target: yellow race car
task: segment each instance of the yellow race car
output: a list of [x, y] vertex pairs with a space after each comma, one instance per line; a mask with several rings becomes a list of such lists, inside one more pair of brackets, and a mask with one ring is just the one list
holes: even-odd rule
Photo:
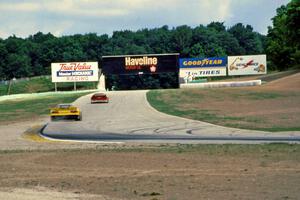
[[52, 121], [54, 121], [60, 119], [74, 119], [78, 121], [81, 121], [82, 119], [82, 114], [79, 108], [71, 104], [59, 104], [55, 107], [50, 109], [50, 116]]

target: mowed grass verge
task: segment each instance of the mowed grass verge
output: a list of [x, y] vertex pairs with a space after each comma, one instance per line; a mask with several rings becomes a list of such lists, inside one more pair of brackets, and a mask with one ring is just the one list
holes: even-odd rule
[[[7, 95], [8, 93], [11, 94], [32, 93], [37, 93], [44, 92], [55, 91], [55, 87], [54, 83], [51, 82], [51, 78], [46, 76], [44, 77], [33, 77], [27, 80], [24, 80], [12, 83], [9, 92], [9, 85], [1, 84], [0, 85], [0, 96]], [[77, 82], [75, 87], [79, 90], [95, 89], [97, 84], [96, 82]], [[74, 87], [74, 83], [72, 82], [65, 82], [61, 83], [57, 83], [57, 90], [60, 91], [72, 91]]]
[[43, 115], [49, 114], [49, 109], [54, 106], [60, 103], [71, 103], [80, 97], [89, 93], [87, 92], [80, 93], [63, 93], [51, 94], [44, 96], [33, 98], [20, 99], [10, 100], [0, 101], [0, 125], [9, 122], [13, 122], [27, 120], [31, 119], [33, 120]]
[[189, 89], [155, 90], [147, 92], [147, 98], [152, 107], [161, 112], [182, 117], [211, 123], [224, 126], [237, 128], [270, 131], [300, 131], [300, 91], [275, 89], [261, 86], [259, 87], [233, 88]]
[[10, 154], [31, 153], [35, 152], [44, 153], [67, 153], [76, 154], [107, 153], [151, 153], [159, 155], [160, 154], [169, 153], [176, 154], [195, 153], [204, 155], [221, 157], [226, 156], [241, 156], [245, 158], [250, 158], [255, 160], [260, 159], [272, 161], [281, 161], [290, 160], [294, 162], [300, 162], [300, 145], [295, 144], [273, 143], [271, 144], [163, 144], [155, 146], [150, 145], [148, 146], [133, 146], [105, 145], [100, 147], [94, 148], [80, 149], [67, 149], [45, 150], [0, 150], [0, 155]]

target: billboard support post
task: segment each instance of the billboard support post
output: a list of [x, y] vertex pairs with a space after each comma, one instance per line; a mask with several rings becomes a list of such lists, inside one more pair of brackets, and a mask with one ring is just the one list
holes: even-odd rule
[[55, 81], [54, 85], [55, 83], [55, 92], [57, 92], [57, 83]]
[[74, 91], [76, 91], [76, 82], [74, 82]]

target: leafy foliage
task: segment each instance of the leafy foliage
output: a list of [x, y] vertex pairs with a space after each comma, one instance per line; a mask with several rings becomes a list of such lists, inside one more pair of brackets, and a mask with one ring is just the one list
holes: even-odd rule
[[[50, 33], [46, 34], [39, 32], [24, 39], [12, 36], [4, 40], [0, 39], [0, 80], [8, 80], [14, 78], [37, 76], [50, 74], [50, 66], [52, 62], [85, 61], [96, 61], [101, 62], [102, 55], [118, 55], [135, 54], [158, 53], [180, 53], [181, 57], [194, 57], [234, 55], [259, 53], [263, 53], [262, 42], [263, 37], [258, 33], [254, 32], [251, 26], [247, 25], [238, 24], [226, 30], [223, 22], [212, 22], [206, 26], [200, 25], [194, 28], [192, 28], [186, 25], [175, 27], [171, 29], [167, 26], [163, 26], [159, 28], [147, 29], [142, 29], [134, 32], [129, 30], [117, 31], [113, 32], [112, 36], [105, 35], [97, 35], [96, 33], [78, 34], [67, 36], [56, 37]], [[173, 85], [172, 80], [169, 84]]]
[[281, 7], [277, 9], [277, 15], [272, 19], [273, 23], [273, 27], [269, 27], [268, 33], [267, 44], [267, 52], [272, 63], [274, 67], [280, 70], [284, 70], [292, 66], [296, 66], [300, 69], [300, 31], [299, 27], [300, 15], [300, 0], [293, 0], [285, 6], [281, 6]]
[[107, 75], [106, 78], [106, 87], [110, 90], [122, 90], [135, 89], [133, 90], [140, 89], [147, 89], [168, 88], [178, 88], [178, 75], [177, 73], [169, 72], [170, 73], [150, 74], [128, 75]]

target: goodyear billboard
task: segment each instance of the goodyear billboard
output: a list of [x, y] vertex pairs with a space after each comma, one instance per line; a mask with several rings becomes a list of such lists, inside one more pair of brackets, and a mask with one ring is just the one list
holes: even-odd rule
[[267, 72], [266, 59], [266, 55], [248, 55], [246, 56], [229, 56], [228, 59], [228, 75], [251, 75], [266, 74]]
[[180, 78], [182, 78], [187, 82], [192, 81], [198, 78], [204, 77], [221, 76], [226, 76], [227, 58], [228, 57], [213, 57], [209, 58], [183, 58], [179, 60], [180, 66]]
[[134, 55], [108, 56], [103, 56], [101, 65], [102, 67], [102, 71], [105, 75], [116, 74], [120, 75], [133, 74], [153, 74], [169, 72], [177, 72], [177, 74], [179, 70], [178, 65], [178, 60], [179, 54], [176, 53], [172, 54], [156, 54]]
[[94, 81], [98, 81], [98, 62], [72, 62], [68, 63], [51, 63], [52, 81], [53, 82], [83, 82]]

